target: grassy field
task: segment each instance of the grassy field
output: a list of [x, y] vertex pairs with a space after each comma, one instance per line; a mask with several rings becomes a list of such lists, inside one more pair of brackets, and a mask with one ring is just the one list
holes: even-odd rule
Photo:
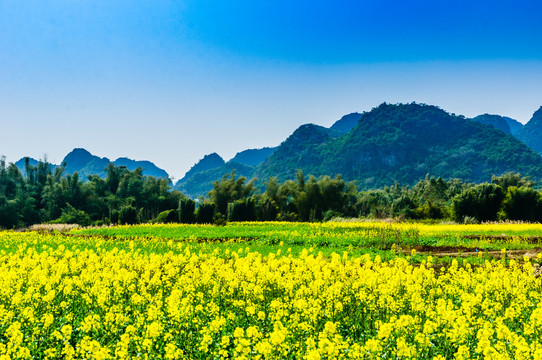
[[[196, 244], [207, 244], [212, 243], [214, 248], [249, 246], [253, 249], [263, 253], [274, 252], [277, 245], [289, 248], [295, 255], [306, 249], [316, 249], [327, 256], [334, 252], [341, 254], [345, 251], [352, 255], [377, 254], [387, 260], [403, 255], [409, 255], [414, 248], [420, 256], [411, 259], [418, 262], [426, 255], [438, 256], [443, 264], [449, 263], [451, 256], [466, 254], [470, 262], [479, 262], [476, 258], [482, 253], [486, 257], [499, 257], [504, 248], [511, 254], [532, 256], [542, 245], [542, 224], [495, 224], [473, 225], [441, 224], [431, 225], [416, 223], [358, 222], [303, 223], [253, 222], [251, 223], [230, 223], [226, 226], [186, 225], [145, 225], [110, 227], [76, 230], [69, 232], [74, 235], [94, 235], [116, 240], [152, 237]], [[474, 259], [468, 255], [476, 255]]]
[[539, 253], [541, 226], [524, 224], [438, 225], [355, 222], [329, 223], [232, 223], [222, 227], [197, 225], [146, 225], [88, 229], [73, 229], [66, 232], [0, 232], [0, 358], [179, 359], [332, 359], [336, 358], [375, 359], [419, 358], [424, 359], [473, 358], [542, 359], [542, 281], [538, 274], [542, 257]]

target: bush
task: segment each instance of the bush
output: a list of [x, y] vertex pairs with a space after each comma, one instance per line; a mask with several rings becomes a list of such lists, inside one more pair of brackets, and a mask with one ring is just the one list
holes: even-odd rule
[[111, 212], [111, 218], [110, 220], [111, 224], [118, 224], [119, 222], [119, 211], [114, 209]]
[[477, 185], [467, 190], [453, 198], [453, 211], [456, 222], [462, 222], [467, 216], [474, 218], [479, 222], [488, 221], [493, 221], [497, 220], [498, 213], [505, 195], [501, 186], [486, 183]]
[[542, 197], [539, 192], [529, 187], [520, 187], [511, 186], [508, 189], [502, 204], [502, 209], [499, 215], [501, 219], [528, 221], [534, 222], [542, 220]]
[[180, 199], [178, 211], [179, 215], [179, 221], [182, 223], [191, 224], [195, 222], [196, 220], [195, 216], [195, 212], [196, 204], [194, 200], [186, 198], [181, 200]]
[[89, 226], [91, 222], [89, 215], [85, 211], [76, 209], [68, 203], [67, 207], [63, 209], [60, 217], [52, 222], [56, 224], [77, 224], [83, 226]]
[[154, 221], [156, 223], [173, 223], [178, 222], [179, 217], [176, 210], [172, 209], [171, 210], [167, 210], [160, 212]]
[[203, 203], [198, 206], [195, 213], [196, 217], [196, 222], [202, 224], [211, 224], [213, 223], [215, 210], [216, 207], [214, 203]]
[[130, 224], [128, 225], [140, 223], [139, 222], [139, 218], [137, 210], [134, 207], [130, 206], [126, 206], [122, 207], [119, 213], [119, 223], [122, 224]]
[[244, 200], [239, 200], [228, 204], [227, 211], [227, 221], [252, 221], [256, 220], [255, 202], [252, 198], [248, 198]]

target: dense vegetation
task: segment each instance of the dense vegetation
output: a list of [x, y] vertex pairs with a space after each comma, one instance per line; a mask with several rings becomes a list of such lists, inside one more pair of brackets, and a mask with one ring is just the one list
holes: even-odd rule
[[289, 138], [261, 165], [256, 173], [257, 178], [266, 179], [270, 176], [276, 176], [283, 181], [293, 177], [297, 168], [314, 175], [341, 174], [347, 180], [359, 180], [358, 186], [363, 189], [372, 189], [391, 184], [395, 181], [412, 186], [427, 173], [445, 178], [458, 178], [465, 181], [480, 182], [486, 181], [493, 175], [513, 171], [537, 178], [542, 174], [542, 158], [534, 151], [514, 137], [487, 125], [445, 112], [437, 107], [419, 104], [383, 104], [369, 112], [365, 113], [354, 129], [339, 138], [329, 133], [329, 129], [313, 126], [306, 126], [299, 129]]
[[141, 168], [131, 171], [125, 168], [109, 164], [106, 169], [107, 176], [104, 180], [97, 175], [88, 176], [88, 181], [83, 181], [77, 173], [64, 175], [64, 167], [55, 167], [54, 171], [48, 162], [40, 162], [34, 167], [27, 161], [24, 177], [14, 164], [6, 165], [5, 160], [0, 160], [0, 227], [10, 228], [45, 222], [76, 223], [83, 225], [106, 223], [133, 223], [155, 219], [160, 213], [169, 209], [176, 209], [182, 196], [178, 191], [171, 191], [169, 179], [158, 179], [151, 176], [143, 176]]
[[[226, 226], [163, 224], [90, 228], [61, 233], [0, 231], [0, 358], [7, 359], [400, 359], [539, 359], [542, 355], [542, 306], [540, 268], [542, 256], [526, 236], [540, 234], [541, 224], [438, 225], [374, 222], [328, 222], [324, 223], [231, 223]], [[457, 248], [453, 254], [414, 245], [435, 239], [435, 245], [463, 240], [466, 234], [505, 234], [515, 236], [510, 242], [481, 247], [474, 241], [468, 243], [475, 248]], [[511, 244], [524, 249], [508, 251]]]
[[529, 122], [515, 135], [526, 144], [537, 152], [542, 154], [542, 107], [540, 107], [533, 115]]
[[[535, 151], [540, 138], [540, 121], [536, 120], [542, 116], [542, 112], [537, 112], [523, 130], [521, 123], [506, 117], [485, 114], [472, 119], [448, 113], [438, 107], [415, 103], [393, 105], [385, 103], [361, 115], [357, 113], [346, 115], [329, 128], [311, 124], [302, 125], [273, 151], [255, 150], [259, 157], [253, 161], [248, 162], [237, 156], [227, 163], [213, 153], [221, 162], [210, 163], [205, 157], [189, 171], [187, 175], [176, 184], [176, 189], [193, 198], [207, 194], [215, 180], [234, 169], [242, 176], [264, 180], [275, 175], [280, 182], [295, 178], [297, 169], [316, 176], [341, 174], [346, 181], [358, 180], [357, 186], [364, 190], [384, 187], [397, 181], [403, 184], [412, 186], [428, 173], [441, 178], [455, 178], [478, 183], [488, 180], [492, 175], [515, 171], [539, 180], [542, 173], [542, 158]], [[520, 135], [528, 133], [532, 141], [523, 140]]]
[[0, 228], [22, 227], [37, 223], [75, 223], [83, 225], [100, 224], [132, 224], [145, 222], [222, 223], [226, 221], [320, 221], [338, 217], [425, 219], [447, 219], [459, 222], [474, 222], [504, 220], [542, 221], [542, 194], [533, 188], [534, 182], [515, 173], [508, 173], [498, 177], [494, 176], [490, 183], [476, 184], [427, 176], [413, 186], [395, 185], [374, 190], [358, 191], [355, 183], [346, 181], [339, 176], [334, 178], [306, 176], [299, 169], [294, 180], [279, 181], [271, 177], [262, 189], [256, 187], [256, 179], [248, 180], [233, 171], [213, 183], [213, 189], [204, 197], [193, 200], [172, 189], [169, 180], [143, 176], [141, 169], [131, 170], [111, 164], [105, 169], [107, 175], [105, 180], [94, 174], [84, 182], [77, 173], [64, 175], [62, 167], [53, 168], [45, 161], [34, 166], [27, 162], [24, 177], [14, 164], [7, 165], [3, 159], [0, 163]]
[[523, 128], [523, 124], [511, 118], [498, 115], [483, 114], [473, 118], [472, 120], [479, 122], [486, 125], [489, 125], [508, 134], [515, 135]]

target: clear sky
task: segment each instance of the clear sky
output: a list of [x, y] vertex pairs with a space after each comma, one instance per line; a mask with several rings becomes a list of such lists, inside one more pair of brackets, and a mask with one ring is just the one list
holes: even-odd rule
[[217, 152], [227, 160], [243, 149], [277, 145], [301, 124], [309, 122], [328, 126], [346, 113], [367, 111], [385, 101], [390, 103], [414, 101], [437, 105], [450, 112], [467, 116], [489, 113], [509, 116], [525, 123], [542, 104], [542, 1], [411, 0], [393, 1], [341, 1], [165, 0], [0, 0], [0, 152], [13, 162], [24, 156], [42, 158], [45, 154], [52, 163], [59, 163], [72, 148], [83, 147], [97, 155], [115, 159], [122, 156], [152, 161], [178, 179], [199, 159], [208, 153]]

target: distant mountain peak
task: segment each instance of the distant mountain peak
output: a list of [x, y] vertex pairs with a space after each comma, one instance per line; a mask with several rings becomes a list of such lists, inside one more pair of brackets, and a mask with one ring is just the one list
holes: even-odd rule
[[533, 119], [537, 119], [534, 121], [542, 121], [542, 106], [537, 110], [536, 110], [532, 117], [531, 122]]
[[177, 183], [181, 183], [185, 181], [193, 175], [197, 173], [212, 169], [217, 168], [225, 164], [224, 159], [215, 152], [206, 155], [195, 164], [190, 169]]
[[164, 170], [160, 168], [150, 161], [144, 160], [135, 160], [125, 157], [121, 157], [112, 162], [117, 166], [124, 166], [128, 169], [132, 171], [139, 167], [143, 169], [143, 175], [148, 176], [152, 176], [156, 178], [161, 178], [168, 179], [169, 177], [168, 173]]
[[[498, 115], [494, 115], [486, 113], [485, 114], [479, 115], [472, 119], [473, 120], [483, 124], [491, 126], [508, 134], [512, 134], [512, 132], [509, 123], [505, 117]], [[514, 119], [509, 119], [512, 120]]]
[[542, 106], [537, 110], [535, 111], [532, 117], [522, 129], [517, 133], [517, 137], [529, 146], [540, 154], [542, 154]]
[[334, 123], [329, 129], [337, 131], [343, 134], [347, 133], [355, 127], [358, 123], [361, 118], [362, 118], [363, 114], [362, 114], [355, 112], [343, 116], [343, 117]]
[[328, 136], [325, 131], [313, 124], [299, 127], [257, 170], [258, 179], [266, 179], [271, 176], [276, 176], [281, 180], [292, 179], [297, 169], [316, 176], [341, 174], [345, 180], [356, 180], [361, 188], [373, 188], [392, 184], [397, 181], [403, 184], [412, 184], [422, 178], [428, 173], [446, 178], [459, 178], [470, 181], [488, 181], [492, 174], [498, 175], [508, 171], [516, 171], [529, 176], [536, 176], [542, 168], [542, 159], [524, 144], [510, 136], [489, 126], [448, 113], [437, 106], [422, 104], [388, 104], [384, 103], [363, 114], [362, 121], [345, 135], [340, 137]]
[[[166, 171], [158, 167], [150, 161], [142, 161], [132, 160], [125, 157], [121, 157], [112, 162], [106, 157], [101, 158], [92, 154], [87, 150], [83, 148], [75, 148], [66, 155], [63, 160], [65, 174], [72, 174], [77, 171], [80, 179], [85, 180], [91, 175], [97, 175], [103, 178], [107, 177], [105, 169], [112, 163], [118, 166], [123, 166], [132, 171], [139, 167], [143, 168], [143, 175], [169, 179], [169, 176]], [[23, 175], [25, 173], [25, 157], [15, 163]], [[35, 166], [38, 162], [37, 160], [30, 158], [30, 165]], [[53, 169], [56, 165], [51, 164]]]
[[258, 149], [248, 149], [237, 153], [229, 162], [234, 162], [246, 165], [252, 166], [256, 166], [260, 164], [276, 150], [276, 146], [272, 148], [266, 147]]

